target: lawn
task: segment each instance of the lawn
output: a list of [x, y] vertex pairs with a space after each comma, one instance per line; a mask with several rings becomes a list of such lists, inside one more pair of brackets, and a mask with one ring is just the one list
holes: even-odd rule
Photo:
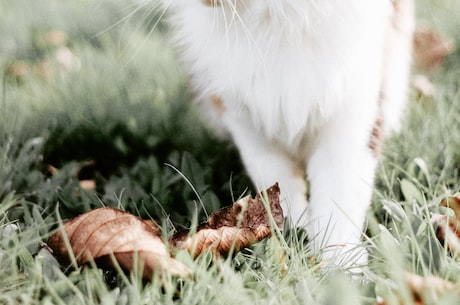
[[[207, 214], [253, 190], [232, 144], [217, 138], [208, 130], [189, 101], [192, 95], [187, 86], [187, 80], [168, 39], [170, 30], [153, 4], [145, 1], [117, 1], [0, 0], [0, 70], [2, 74], [0, 89], [0, 271], [0, 304], [360, 304], [416, 304], [406, 278], [408, 274], [419, 274], [433, 287], [441, 279], [454, 287], [433, 295], [430, 289], [420, 289], [425, 304], [460, 304], [460, 261], [436, 239], [436, 227], [430, 223], [430, 212], [447, 212], [438, 206], [443, 197], [458, 195], [460, 188], [460, 53], [455, 47], [438, 70], [428, 72], [414, 68], [414, 74], [424, 73], [432, 82], [435, 92], [426, 96], [412, 86], [409, 107], [402, 132], [388, 140], [379, 169], [372, 208], [369, 212], [369, 229], [371, 250], [370, 273], [364, 277], [350, 279], [346, 274], [323, 270], [302, 239], [302, 233], [286, 229], [283, 239], [268, 239], [229, 258], [211, 262], [210, 255], [202, 255], [196, 261], [182, 253], [178, 258], [194, 271], [193, 279], [156, 278], [144, 283], [138, 273], [126, 275], [88, 267], [72, 270], [60, 269], [43, 248], [43, 244], [61, 222], [98, 207], [107, 206], [119, 208], [140, 216], [160, 220], [166, 235], [177, 229], [205, 220]], [[434, 30], [455, 44], [460, 45], [460, 4], [454, 0], [418, 0], [419, 24]]]

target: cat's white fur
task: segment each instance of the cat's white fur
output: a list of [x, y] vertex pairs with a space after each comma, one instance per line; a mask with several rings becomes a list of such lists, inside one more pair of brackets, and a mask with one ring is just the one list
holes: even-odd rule
[[[312, 241], [312, 250], [319, 253], [323, 249], [323, 258], [336, 259], [334, 264], [347, 265], [366, 260], [362, 251], [353, 251], [353, 257], [344, 258], [350, 248], [360, 243], [366, 212], [370, 202], [381, 134], [396, 128], [406, 99], [413, 25], [413, 0], [163, 0], [171, 16], [171, 22], [175, 29], [175, 40], [181, 50], [181, 55], [191, 77], [191, 83], [209, 121], [229, 133], [239, 150], [247, 170], [256, 185], [262, 189], [278, 181], [282, 191], [284, 210], [295, 224], [305, 227]], [[305, 176], [310, 184], [310, 196], [307, 204]], [[324, 250], [335, 248], [334, 252]]]

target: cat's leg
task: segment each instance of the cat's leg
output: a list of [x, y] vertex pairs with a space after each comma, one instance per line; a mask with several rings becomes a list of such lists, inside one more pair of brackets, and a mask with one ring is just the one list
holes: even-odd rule
[[328, 266], [337, 266], [344, 267], [355, 266], [367, 262], [367, 251], [362, 247], [356, 247], [361, 244], [363, 228], [368, 207], [370, 203], [373, 187], [374, 174], [377, 162], [376, 156], [370, 147], [373, 126], [377, 119], [377, 115], [371, 115], [365, 111], [344, 110], [340, 112], [323, 127], [317, 136], [316, 145], [309, 159], [307, 171], [310, 182], [310, 199], [308, 213], [309, 220], [307, 228], [313, 253], [317, 253]]
[[[394, 130], [398, 129], [406, 98], [410, 66], [412, 35], [414, 28], [414, 0], [397, 0], [392, 2], [394, 7], [393, 16], [386, 33], [385, 47], [382, 66], [379, 102], [377, 107], [365, 108], [376, 99], [375, 87], [367, 85], [361, 89], [355, 88], [356, 96], [348, 100], [354, 100], [351, 108], [344, 109], [335, 116], [319, 134], [316, 148], [310, 158], [307, 171], [310, 181], [311, 191], [309, 211], [309, 221], [307, 228], [314, 253], [322, 253], [322, 258], [330, 261], [329, 266], [350, 266], [356, 263], [364, 263], [367, 259], [367, 254], [362, 247], [355, 248], [361, 241], [366, 212], [371, 200], [375, 168], [383, 136]], [[373, 72], [363, 74], [368, 76], [368, 80], [372, 80]], [[369, 84], [364, 79], [362, 83]]]
[[281, 191], [281, 204], [285, 215], [294, 226], [302, 226], [305, 224], [307, 203], [306, 196], [306, 189], [305, 172], [302, 165], [296, 161], [277, 145], [270, 142], [258, 133], [249, 121], [232, 118], [227, 127], [231, 134], [234, 142], [237, 146], [246, 169], [256, 187], [261, 191], [278, 181]]
[[385, 122], [385, 134], [388, 135], [393, 131], [397, 131], [400, 129], [401, 117], [406, 104], [408, 89], [412, 51], [413, 34], [415, 26], [414, 9], [414, 0], [393, 0], [394, 11], [390, 25], [387, 30], [386, 36], [383, 69], [382, 73], [381, 98], [382, 116]]

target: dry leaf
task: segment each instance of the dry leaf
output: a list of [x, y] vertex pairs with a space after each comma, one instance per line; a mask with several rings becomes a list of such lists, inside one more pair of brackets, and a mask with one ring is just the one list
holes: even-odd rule
[[437, 33], [424, 27], [418, 26], [414, 34], [414, 59], [415, 65], [421, 73], [413, 75], [412, 80], [412, 85], [418, 94], [425, 97], [432, 97], [435, 91], [435, 87], [426, 74], [428, 74], [440, 68], [443, 64], [446, 57], [453, 49], [453, 43], [442, 37]]
[[225, 226], [233, 226], [242, 228], [247, 227], [256, 227], [260, 225], [270, 226], [270, 218], [263, 200], [267, 200], [271, 214], [277, 226], [281, 229], [284, 224], [284, 218], [282, 209], [279, 200], [280, 192], [279, 185], [275, 184], [264, 192], [258, 194], [254, 199], [249, 196], [247, 196], [239, 200], [230, 207], [224, 208], [213, 213], [208, 219], [207, 224], [210, 228], [217, 228]]
[[180, 231], [171, 237], [170, 242], [176, 249], [184, 249], [191, 253], [196, 257], [205, 250], [210, 249], [213, 253], [225, 256], [232, 251], [237, 251], [263, 239], [271, 234], [271, 226], [270, 216], [264, 203], [265, 198], [268, 201], [270, 212], [276, 225], [281, 229], [284, 223], [283, 212], [279, 200], [280, 190], [277, 183], [266, 191], [266, 193], [258, 194], [254, 199], [248, 196], [241, 199], [229, 207], [219, 210], [211, 215], [206, 223], [199, 226], [196, 233], [191, 237], [188, 230]]
[[453, 210], [455, 214], [457, 219], [459, 219], [460, 217], [460, 198], [458, 197], [447, 197], [442, 199], [440, 205], [451, 209]]
[[[457, 294], [460, 298], [460, 287], [454, 285], [454, 284], [436, 276], [425, 276], [425, 277], [411, 273], [406, 272], [404, 276], [404, 280], [413, 302], [410, 304], [422, 305], [427, 303], [430, 304], [434, 304], [444, 295], [451, 293]], [[394, 291], [390, 299], [392, 300], [391, 304], [399, 303], [400, 305], [405, 304], [401, 295], [398, 295], [398, 291]], [[376, 305], [386, 305], [388, 300], [377, 296]]]
[[191, 253], [196, 257], [205, 251], [210, 249], [214, 254], [218, 254], [222, 256], [226, 256], [232, 251], [237, 252], [261, 240], [270, 235], [271, 231], [270, 227], [263, 225], [261, 225], [256, 228], [220, 227], [216, 229], [210, 229], [205, 227], [201, 228], [193, 236], [189, 236], [189, 231], [182, 231], [175, 235], [170, 239], [170, 243], [177, 249], [184, 249]]
[[428, 276], [424, 277], [414, 274], [410, 273], [406, 273], [405, 278], [407, 285], [411, 292], [413, 297], [416, 304], [424, 304], [424, 300], [428, 300], [433, 301], [440, 298], [443, 294], [456, 290], [458, 293], [458, 287], [456, 288], [452, 283], [445, 280], [441, 278], [434, 276]]
[[[136, 260], [143, 264], [143, 278], [151, 278], [155, 270], [158, 270], [179, 276], [187, 276], [190, 272], [186, 266], [170, 257], [168, 250], [161, 237], [159, 230], [131, 214], [111, 208], [100, 208], [82, 215], [66, 223], [64, 228], [77, 264], [81, 266], [93, 260], [100, 266], [112, 266], [112, 254], [124, 271], [132, 271]], [[70, 265], [70, 257], [62, 232], [58, 230], [48, 241], [48, 246], [52, 249], [53, 253], [61, 264]]]
[[[64, 236], [60, 230], [49, 238], [48, 245], [52, 250], [54, 255], [62, 265], [70, 265], [72, 254], [74, 255], [78, 267], [94, 260], [98, 266], [113, 268], [114, 258], [123, 270], [128, 271], [135, 269], [134, 263], [138, 260], [144, 268], [143, 277], [150, 280], [155, 271], [164, 272], [184, 277], [190, 274], [190, 270], [181, 263], [171, 258], [168, 250], [161, 237], [161, 232], [153, 222], [143, 220], [128, 213], [111, 208], [100, 208], [82, 215], [64, 224], [65, 235], [68, 240], [73, 253], [70, 254]], [[264, 204], [265, 194], [269, 204], [270, 211], [276, 225], [281, 229], [284, 222], [283, 213], [279, 201], [280, 190], [277, 184], [267, 190], [264, 194], [260, 194], [254, 199], [247, 197], [240, 200], [230, 207], [222, 209], [212, 214], [206, 223], [199, 226], [194, 236], [189, 236], [189, 231], [180, 231], [169, 240], [171, 244], [180, 249], [185, 249], [197, 256], [208, 248], [215, 254], [226, 255], [231, 251], [237, 251], [254, 243], [270, 235], [272, 231], [270, 217]]]
[[418, 27], [415, 32], [414, 37], [414, 54], [416, 65], [428, 72], [435, 70], [441, 67], [443, 63], [445, 58], [453, 49], [453, 43], [443, 38], [437, 33], [431, 30], [422, 27]]
[[460, 254], [460, 197], [447, 197], [442, 200], [440, 204], [445, 207], [449, 208], [453, 210], [455, 216], [443, 215], [441, 214], [433, 213], [431, 217], [431, 222], [437, 225], [436, 235], [440, 242], [444, 244], [450, 251], [456, 255]]
[[[414, 304], [422, 305], [427, 303], [433, 304], [444, 295], [451, 293], [457, 296], [460, 303], [460, 286], [454, 284], [437, 276], [426, 276], [424, 277], [410, 273], [405, 273], [405, 282], [411, 294]], [[436, 234], [438, 239], [451, 251], [456, 254], [460, 254], [460, 197], [447, 197], [441, 200], [440, 205], [453, 210], [455, 216], [445, 215], [433, 213], [431, 219], [431, 223], [437, 225], [437, 229]], [[386, 300], [378, 298], [376, 305], [387, 305]], [[403, 304], [402, 297], [393, 295], [400, 304]]]

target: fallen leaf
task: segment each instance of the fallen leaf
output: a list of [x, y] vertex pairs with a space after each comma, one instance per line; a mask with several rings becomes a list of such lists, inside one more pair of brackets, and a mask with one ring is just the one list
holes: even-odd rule
[[279, 202], [280, 190], [279, 185], [275, 184], [264, 192], [260, 193], [254, 198], [247, 196], [239, 200], [230, 207], [224, 208], [213, 213], [208, 219], [207, 224], [210, 228], [217, 228], [225, 226], [246, 227], [255, 227], [261, 225], [271, 226], [270, 216], [265, 205], [264, 201], [269, 204], [270, 211], [276, 225], [281, 229], [284, 224], [284, 218], [282, 209]]
[[450, 209], [453, 211], [454, 216], [433, 213], [431, 217], [431, 222], [437, 226], [436, 231], [436, 235], [440, 242], [446, 246], [453, 254], [458, 255], [460, 254], [460, 197], [447, 197], [441, 200], [440, 205]]
[[[436, 304], [439, 299], [448, 294], [450, 294], [457, 298], [459, 304], [460, 302], [460, 286], [436, 276], [422, 276], [411, 273], [405, 273], [404, 277], [404, 281], [409, 291], [413, 304], [419, 305], [428, 304]], [[453, 211], [452, 215], [433, 213], [430, 220], [432, 224], [436, 225], [436, 236], [451, 252], [457, 255], [460, 254], [460, 197], [447, 197], [442, 199], [440, 205]], [[389, 297], [393, 301], [388, 303], [395, 304], [395, 299], [397, 304], [404, 304], [403, 299], [397, 291], [393, 291]], [[378, 297], [375, 305], [386, 305], [388, 300]]]
[[232, 251], [237, 252], [261, 240], [270, 235], [271, 231], [270, 227], [261, 225], [256, 228], [219, 227], [217, 229], [201, 228], [194, 235], [189, 236], [187, 231], [174, 235], [170, 242], [176, 249], [184, 249], [191, 253], [196, 257], [205, 251], [210, 249], [215, 254], [226, 256]]
[[[190, 275], [190, 270], [183, 264], [171, 257], [167, 247], [163, 241], [160, 230], [155, 223], [141, 219], [126, 212], [107, 207], [94, 210], [79, 216], [64, 224], [63, 230], [59, 230], [49, 238], [48, 245], [59, 262], [64, 265], [71, 265], [73, 256], [77, 265], [81, 266], [93, 261], [102, 268], [114, 268], [115, 260], [125, 272], [134, 270], [136, 261], [140, 261], [143, 268], [143, 277], [150, 280], [155, 272], [168, 272], [173, 275], [184, 277]], [[207, 222], [198, 227], [195, 234], [191, 235], [189, 231], [180, 231], [171, 237], [170, 244], [178, 249], [184, 249], [197, 256], [206, 250], [211, 250], [214, 254], [225, 255], [232, 251], [238, 251], [271, 235], [271, 217], [278, 228], [282, 228], [284, 221], [283, 213], [279, 201], [280, 190], [277, 183], [265, 192], [257, 195], [255, 199], [246, 197], [236, 202], [233, 206], [219, 210], [210, 216]]]
[[428, 301], [433, 302], [440, 298], [443, 295], [450, 292], [454, 292], [459, 293], [459, 287], [454, 286], [454, 284], [436, 276], [428, 276], [422, 277], [422, 276], [410, 273], [406, 273], [405, 280], [414, 300], [415, 304], [425, 304], [425, 301], [430, 300]]
[[[219, 210], [211, 215], [206, 223], [199, 225], [195, 234], [190, 234], [189, 230], [180, 231], [171, 237], [169, 243], [178, 249], [185, 249], [195, 257], [204, 251], [209, 249], [215, 254], [226, 256], [232, 251], [236, 252], [244, 248], [269, 236], [272, 231], [271, 227], [270, 214], [271, 214], [276, 225], [281, 229], [284, 223], [284, 218], [282, 209], [279, 200], [280, 190], [277, 183], [264, 193], [258, 194], [254, 199], [248, 196], [241, 199], [229, 207]], [[264, 202], [266, 199], [269, 205], [270, 215]]]
[[[161, 237], [159, 230], [135, 216], [125, 212], [111, 208], [100, 208], [82, 215], [64, 224], [64, 229], [70, 244], [78, 266], [84, 265], [93, 260], [102, 267], [113, 266], [112, 254], [122, 269], [126, 271], [132, 271], [137, 260], [143, 267], [143, 278], [151, 279], [155, 271], [168, 272], [173, 275], [185, 277], [189, 275], [190, 271], [186, 266], [170, 257], [168, 250]], [[71, 264], [70, 255], [62, 231], [58, 231], [48, 239], [48, 246], [52, 249], [53, 253], [61, 264], [67, 265]]]
[[416, 30], [414, 34], [414, 54], [416, 66], [428, 72], [433, 71], [441, 67], [443, 63], [445, 58], [453, 49], [453, 43], [450, 41], [442, 37], [437, 33], [429, 29], [419, 26]]
[[407, 304], [407, 296], [411, 299], [411, 304], [419, 305], [428, 304], [435, 304], [439, 299], [448, 294], [452, 294], [460, 297], [460, 287], [446, 280], [436, 276], [431, 275], [429, 276], [422, 276], [407, 272], [404, 275], [404, 284], [410, 295], [403, 297], [401, 294], [402, 290], [400, 288], [391, 290], [390, 294], [384, 297], [378, 296], [376, 299], [376, 305], [397, 304]]
[[451, 196], [452, 197], [447, 197], [442, 199], [440, 205], [451, 209], [453, 210], [456, 216], [456, 219], [460, 219], [460, 198]]

